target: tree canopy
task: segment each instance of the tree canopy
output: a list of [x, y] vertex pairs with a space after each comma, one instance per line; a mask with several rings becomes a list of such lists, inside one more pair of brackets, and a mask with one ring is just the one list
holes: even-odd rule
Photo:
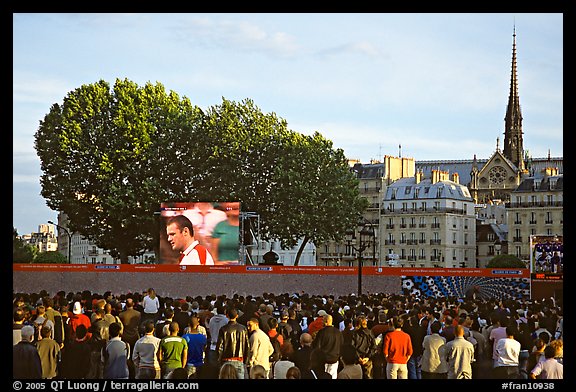
[[35, 146], [41, 162], [41, 193], [50, 208], [67, 214], [69, 228], [95, 242], [99, 247], [110, 250], [112, 256], [127, 262], [128, 256], [136, 256], [147, 250], [158, 250], [158, 231], [157, 212], [161, 202], [178, 201], [241, 201], [243, 211], [252, 211], [260, 214], [262, 239], [279, 239], [284, 247], [294, 246], [298, 240], [321, 242], [341, 238], [346, 230], [355, 227], [358, 218], [366, 207], [367, 201], [359, 195], [357, 180], [349, 169], [342, 150], [333, 148], [332, 143], [317, 132], [312, 135], [305, 135], [288, 129], [287, 122], [273, 113], [263, 113], [249, 98], [239, 103], [223, 99], [221, 104], [212, 106], [204, 111], [173, 91], [167, 92], [161, 83], [140, 86], [130, 81], [117, 79], [113, 87], [104, 81], [82, 86], [68, 93], [61, 104], [53, 104], [35, 134]]
[[494, 257], [487, 263], [486, 268], [526, 268], [526, 264], [519, 258], [517, 256], [505, 254], [501, 254]]

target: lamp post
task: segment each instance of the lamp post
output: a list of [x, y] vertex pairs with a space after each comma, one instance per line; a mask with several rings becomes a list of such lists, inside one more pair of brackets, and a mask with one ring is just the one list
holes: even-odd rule
[[72, 236], [67, 228], [64, 227], [57, 224], [52, 221], [49, 220], [48, 223], [51, 224], [55, 225], [58, 228], [64, 231], [68, 236], [68, 262], [70, 265], [71, 261], [71, 242]]
[[496, 256], [500, 255], [500, 253], [502, 246], [501, 242], [499, 238], [497, 238], [494, 244], [494, 245]]
[[358, 256], [358, 296], [362, 296], [362, 273], [363, 261], [362, 254], [370, 245], [372, 240], [374, 241], [375, 234], [374, 229], [371, 225], [367, 220], [363, 220], [359, 226], [360, 230], [358, 238], [358, 246], [352, 245], [350, 239], [348, 242], [353, 250], [357, 252]]

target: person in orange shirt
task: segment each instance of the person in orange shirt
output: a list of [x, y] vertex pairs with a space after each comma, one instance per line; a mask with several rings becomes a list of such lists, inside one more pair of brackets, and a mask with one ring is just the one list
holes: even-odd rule
[[409, 359], [413, 352], [410, 335], [401, 330], [405, 319], [394, 315], [389, 321], [394, 330], [387, 333], [384, 338], [383, 351], [387, 363], [386, 368], [387, 379], [408, 379], [408, 371], [407, 364]]

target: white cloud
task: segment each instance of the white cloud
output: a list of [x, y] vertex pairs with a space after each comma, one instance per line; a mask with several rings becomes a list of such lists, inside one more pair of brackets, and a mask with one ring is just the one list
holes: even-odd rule
[[244, 52], [255, 52], [273, 56], [289, 57], [295, 55], [300, 48], [294, 36], [282, 31], [267, 30], [259, 25], [243, 20], [222, 19], [217, 21], [208, 17], [200, 17], [192, 16], [184, 21], [182, 26], [179, 26], [178, 31], [179, 36], [194, 44], [198, 44], [208, 47], [217, 47], [221, 49], [232, 50]]

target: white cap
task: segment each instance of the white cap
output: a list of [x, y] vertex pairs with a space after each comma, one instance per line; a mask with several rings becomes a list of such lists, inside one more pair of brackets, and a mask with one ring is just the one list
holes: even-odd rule
[[320, 309], [317, 314], [319, 314], [317, 315], [323, 317], [327, 315], [327, 312], [322, 309]]
[[75, 315], [81, 314], [82, 310], [82, 308], [80, 302], [76, 301], [74, 304], [73, 309], [73, 314], [77, 314]]

